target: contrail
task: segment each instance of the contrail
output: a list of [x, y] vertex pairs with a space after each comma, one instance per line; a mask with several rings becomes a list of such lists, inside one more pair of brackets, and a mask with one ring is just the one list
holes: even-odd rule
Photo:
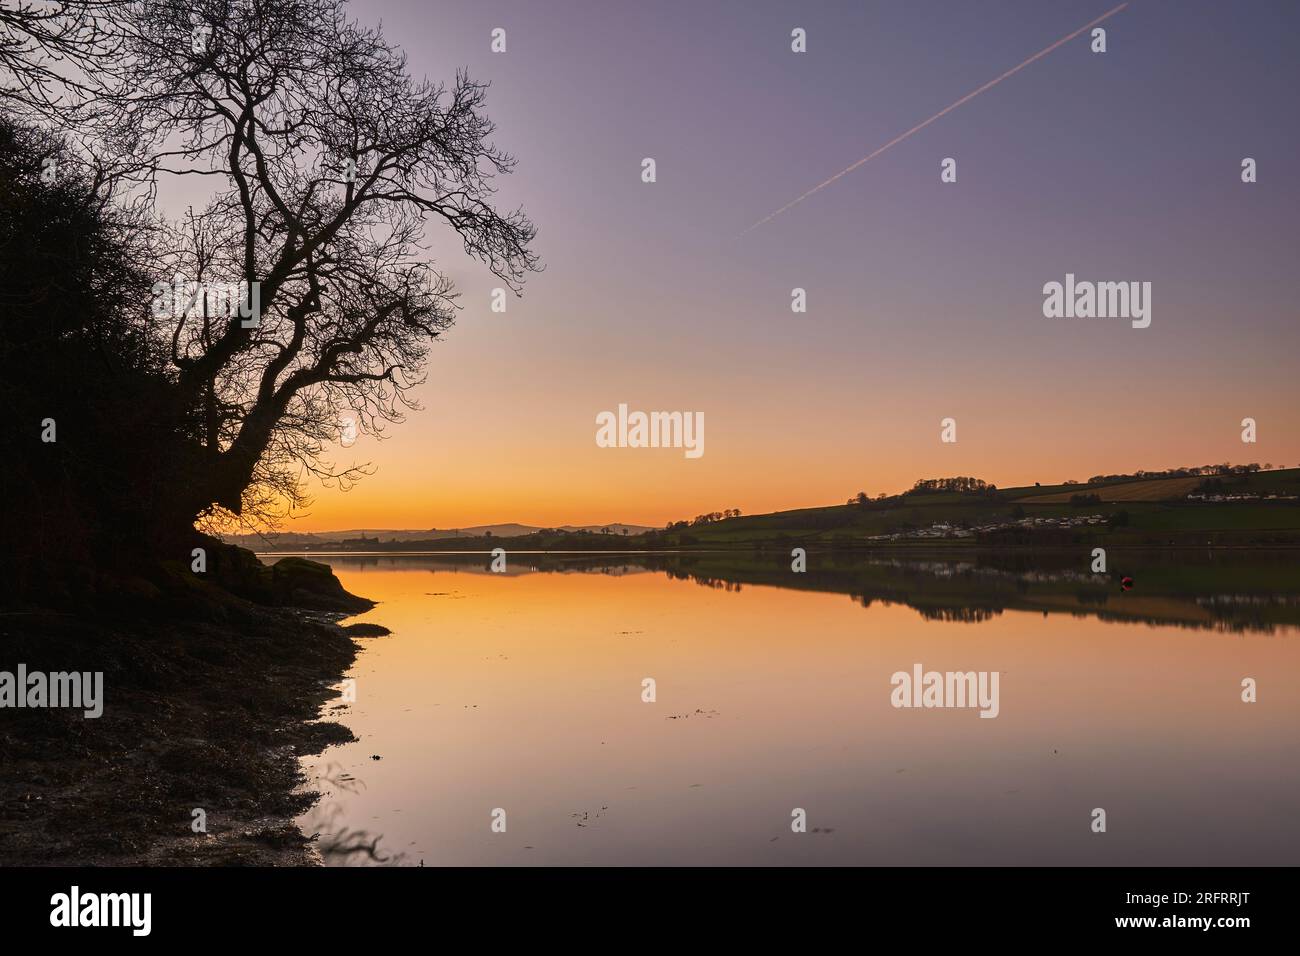
[[757, 222], [741, 233], [741, 237], [768, 222], [832, 183], [851, 172], [978, 95], [1018, 72], [1086, 31], [1126, 8], [1130, 4], [1125, 1], [1104, 14], [1051, 44], [1047, 47], [923, 121], [819, 184], [811, 188], [798, 197]]

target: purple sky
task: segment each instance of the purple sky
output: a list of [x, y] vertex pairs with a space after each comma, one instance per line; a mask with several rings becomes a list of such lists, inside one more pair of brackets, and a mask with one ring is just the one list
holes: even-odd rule
[[[504, 202], [522, 204], [540, 227], [538, 247], [548, 265], [504, 316], [488, 311], [491, 277], [464, 258], [446, 231], [432, 233], [434, 253], [464, 291], [464, 314], [431, 362], [426, 406], [385, 443], [361, 442], [352, 450], [381, 469], [346, 496], [322, 491], [306, 527], [464, 525], [501, 519], [541, 523], [666, 520], [734, 506], [750, 512], [839, 501], [856, 491], [899, 491], [917, 478], [969, 473], [1005, 485], [1225, 460], [1300, 463], [1296, 302], [1298, 188], [1291, 166], [1300, 151], [1293, 94], [1300, 86], [1297, 4], [1136, 1], [1106, 22], [1108, 52], [1094, 55], [1085, 33], [757, 230], [739, 235], [761, 217], [1113, 6], [1108, 0], [868, 3], [360, 1], [352, 9], [405, 48], [413, 72], [447, 80], [460, 65], [491, 84], [487, 109], [520, 169], [501, 183]], [[708, 422], [707, 453], [694, 462], [675, 452], [596, 449], [594, 416], [623, 402], [641, 409], [703, 410]], [[1137, 331], [1122, 319], [1045, 319], [1041, 286], [1070, 272], [1082, 279], [1152, 282], [1152, 327]], [[958, 419], [958, 444], [939, 444], [939, 419]], [[1239, 165], [1247, 155], [1259, 161], [1259, 183], [1243, 185]], [[1259, 444], [1240, 443], [1240, 420], [1259, 421]], [[807, 288], [808, 314], [791, 314], [790, 289]], [[958, 183], [939, 182], [942, 158], [958, 160]], [[790, 52], [791, 28], [807, 29], [808, 53]], [[640, 182], [640, 161], [655, 157], [659, 182]], [[507, 30], [507, 53], [489, 52], [492, 28]]]

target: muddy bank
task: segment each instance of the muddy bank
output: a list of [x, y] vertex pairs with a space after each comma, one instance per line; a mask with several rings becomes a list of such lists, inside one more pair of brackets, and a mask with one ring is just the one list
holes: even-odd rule
[[[266, 607], [206, 588], [203, 601], [146, 600], [112, 609], [9, 609], [0, 611], [0, 671], [15, 672], [20, 662], [30, 672], [103, 672], [103, 716], [87, 719], [81, 709], [2, 707], [0, 717], [0, 865], [305, 865], [317, 862], [313, 846], [291, 821], [316, 799], [304, 791], [297, 758], [354, 737], [342, 724], [316, 720], [361, 646], [337, 622], [348, 612], [315, 608]], [[373, 605], [337, 588], [352, 613]], [[207, 833], [194, 832], [195, 810], [204, 811]]]

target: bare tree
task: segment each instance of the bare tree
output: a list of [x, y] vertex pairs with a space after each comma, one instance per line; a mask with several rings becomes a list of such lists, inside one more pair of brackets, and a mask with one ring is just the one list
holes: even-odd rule
[[[531, 247], [536, 228], [521, 211], [501, 212], [494, 205], [494, 176], [511, 171], [515, 161], [489, 141], [494, 128], [484, 113], [485, 87], [459, 72], [449, 87], [411, 79], [403, 56], [380, 33], [348, 19], [342, 0], [149, 0], [132, 4], [123, 24], [122, 92], [99, 102], [93, 130], [115, 156], [130, 158], [151, 177], [194, 176], [212, 185], [208, 204], [169, 224], [172, 239], [161, 261], [150, 322], [154, 334], [166, 342], [180, 411], [193, 446], [179, 478], [177, 510], [191, 518], [221, 510], [236, 516], [270, 515], [274, 500], [299, 501], [306, 474], [352, 480], [357, 469], [336, 470], [322, 460], [324, 445], [339, 436], [339, 417], [350, 410], [362, 433], [377, 434], [412, 406], [410, 390], [422, 380], [429, 347], [453, 322], [457, 296], [450, 281], [430, 264], [424, 229], [430, 220], [450, 226], [463, 248], [518, 294], [526, 274], [541, 267]], [[213, 308], [189, 286], [215, 282], [240, 283], [244, 315]]]
[[68, 119], [80, 103], [93, 96], [113, 74], [113, 60], [123, 50], [118, 18], [127, 0], [5, 0], [0, 5], [0, 102], [13, 109], [38, 113], [46, 120]]

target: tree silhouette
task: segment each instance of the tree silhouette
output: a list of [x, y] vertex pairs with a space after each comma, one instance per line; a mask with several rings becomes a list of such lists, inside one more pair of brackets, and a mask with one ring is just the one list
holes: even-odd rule
[[126, 320], [140, 311], [140, 292], [151, 275], [150, 231], [137, 215], [105, 204], [95, 177], [55, 135], [0, 117], [0, 360], [0, 396], [9, 422], [0, 432], [0, 460], [5, 461], [2, 564], [8, 565], [3, 578], [20, 594], [29, 586], [59, 578], [65, 561], [104, 566], [120, 563], [132, 546], [152, 547], [153, 505], [166, 486], [167, 465], [178, 429], [164, 417], [171, 393], [161, 351], [142, 324]]
[[321, 459], [325, 442], [338, 437], [340, 413], [351, 410], [360, 432], [377, 433], [412, 407], [407, 392], [421, 381], [430, 343], [452, 324], [456, 298], [451, 282], [429, 264], [423, 248], [426, 219], [441, 220], [455, 231], [467, 251], [513, 289], [539, 262], [530, 248], [536, 229], [522, 212], [499, 213], [492, 204], [494, 174], [511, 171], [514, 161], [488, 141], [494, 128], [483, 112], [485, 87], [459, 73], [450, 88], [410, 78], [402, 55], [379, 34], [348, 20], [340, 0], [161, 1], [141, 3], [127, 23], [124, 80], [129, 93], [104, 98], [94, 128], [121, 153], [148, 156], [149, 175], [209, 176], [214, 185], [209, 203], [175, 224], [160, 274], [192, 282], [223, 281], [257, 289], [258, 315], [252, 319], [212, 313], [200, 304], [161, 317], [156, 330], [167, 337], [179, 402], [199, 418], [177, 511], [192, 518], [218, 507], [239, 516], [269, 488], [291, 497], [302, 473], [352, 480], [356, 470], [335, 471]]
[[[336, 468], [324, 458], [347, 415], [362, 433], [377, 434], [415, 405], [409, 391], [422, 381], [430, 347], [453, 323], [458, 294], [429, 260], [427, 226], [440, 223], [504, 285], [518, 293], [527, 274], [541, 267], [532, 247], [536, 229], [523, 212], [496, 209], [494, 178], [513, 169], [514, 160], [492, 144], [483, 86], [460, 73], [446, 86], [410, 77], [402, 54], [378, 32], [348, 19], [342, 0], [87, 0], [61, 6], [63, 20], [27, 20], [28, 33], [0, 44], [0, 88], [32, 91], [21, 70], [38, 81], [102, 65], [105, 79], [93, 88], [76, 83], [77, 108], [60, 115], [72, 128], [58, 138], [7, 119], [2, 248], [6, 299], [31, 309], [26, 325], [5, 321], [4, 357], [35, 356], [18, 374], [34, 394], [62, 390], [61, 443], [29, 454], [35, 472], [57, 461], [73, 513], [93, 512], [105, 543], [129, 538], [175, 558], [197, 521], [226, 517], [266, 522], [303, 501], [308, 476], [348, 483], [365, 472], [361, 467]], [[207, 185], [208, 195], [177, 219], [151, 212], [158, 184], [171, 176]], [[86, 389], [105, 379], [128, 393], [148, 383], [148, 399], [135, 417], [105, 421], [96, 414], [114, 403], [97, 391], [94, 411], [85, 406]], [[85, 358], [66, 354], [80, 321], [96, 323], [100, 367], [80, 381], [70, 375]], [[96, 468], [124, 477], [136, 450], [154, 478], [133, 474], [117, 495], [92, 476]], [[213, 303], [204, 289], [234, 286], [244, 314]], [[39, 90], [12, 108], [31, 113], [54, 96]], [[42, 162], [57, 153], [61, 160], [55, 182], [42, 181]], [[38, 422], [59, 402], [49, 399], [31, 407]], [[139, 434], [121, 434], [122, 420], [136, 423]]]
[[39, 115], [48, 120], [58, 120], [113, 79], [113, 59], [122, 52], [121, 17], [127, 0], [14, 0], [0, 7], [0, 102], [13, 110]]

